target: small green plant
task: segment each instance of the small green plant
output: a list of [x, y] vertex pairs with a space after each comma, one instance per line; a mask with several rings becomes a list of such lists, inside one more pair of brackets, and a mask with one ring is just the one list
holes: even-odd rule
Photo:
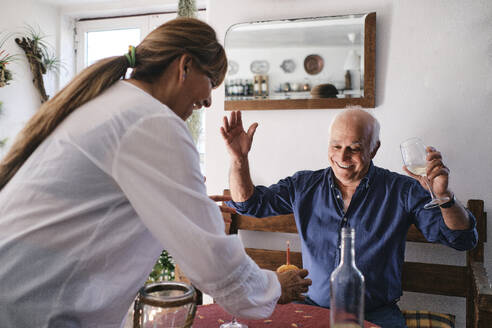
[[56, 55], [50, 44], [45, 40], [47, 36], [43, 33], [39, 27], [35, 27], [28, 25], [26, 25], [25, 37], [29, 44], [30, 44], [30, 48], [34, 50], [31, 54], [25, 54], [31, 57], [38, 62], [41, 66], [41, 70], [42, 74], [46, 74], [48, 72], [52, 72], [59, 75], [61, 69], [65, 69], [64, 65]]
[[63, 64], [55, 54], [53, 49], [45, 40], [46, 36], [41, 31], [39, 27], [35, 28], [29, 25], [27, 25], [22, 37], [16, 38], [15, 41], [24, 51], [28, 60], [33, 76], [33, 82], [40, 94], [42, 103], [43, 102], [47, 101], [49, 97], [46, 93], [43, 78], [43, 73], [52, 72], [58, 74], [62, 68], [65, 69]]
[[6, 66], [17, 59], [17, 55], [13, 55], [9, 53], [5, 50], [5, 43], [12, 34], [7, 34], [3, 36], [1, 31], [0, 34], [0, 87], [3, 87], [9, 84], [9, 83], [13, 78], [11, 71]]
[[174, 280], [175, 272], [174, 274], [175, 267], [174, 262], [172, 258], [167, 251], [163, 250], [158, 260], [148, 278], [147, 283], [150, 283], [162, 281], [167, 281]]

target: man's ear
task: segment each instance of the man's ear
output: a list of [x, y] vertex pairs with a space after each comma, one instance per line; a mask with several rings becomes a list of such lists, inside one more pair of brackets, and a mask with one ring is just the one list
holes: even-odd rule
[[371, 154], [371, 158], [372, 160], [375, 156], [381, 144], [380, 141], [377, 141], [376, 145], [372, 151]]
[[178, 68], [179, 76], [179, 80], [181, 81], [185, 81], [191, 69], [192, 63], [192, 57], [187, 54], [183, 54], [179, 59]]

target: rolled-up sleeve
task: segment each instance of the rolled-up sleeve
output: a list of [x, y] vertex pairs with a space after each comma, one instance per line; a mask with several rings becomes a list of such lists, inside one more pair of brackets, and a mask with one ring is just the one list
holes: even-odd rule
[[453, 230], [448, 228], [443, 219], [441, 214], [439, 225], [439, 230], [443, 237], [442, 240], [448, 245], [458, 250], [463, 251], [467, 250], [472, 249], [477, 245], [478, 239], [478, 234], [476, 228], [476, 220], [472, 213], [467, 210], [469, 220], [471, 225], [470, 229], [462, 230]]
[[472, 213], [467, 210], [469, 220], [471, 225], [470, 229], [464, 230], [455, 230], [449, 229], [445, 223], [441, 211], [439, 207], [428, 209], [423, 208], [424, 204], [431, 200], [428, 191], [421, 187], [417, 182], [413, 182], [408, 189], [409, 190], [408, 201], [408, 205], [415, 219], [415, 224], [419, 229], [428, 241], [440, 243], [461, 251], [468, 250], [474, 248], [478, 241], [478, 234], [476, 228], [476, 220]]
[[231, 201], [227, 202], [227, 205], [234, 208], [241, 214], [247, 214], [259, 218], [293, 213], [293, 209], [292, 200], [294, 192], [293, 182], [295, 176], [280, 180], [279, 182], [268, 187], [260, 185], [255, 186], [252, 196], [247, 200], [243, 202], [237, 202]]
[[132, 126], [122, 138], [113, 163], [113, 177], [125, 194], [141, 220], [153, 235], [173, 257], [193, 284], [204, 292], [213, 296], [217, 302], [229, 312], [238, 316], [252, 318], [267, 317], [272, 313], [280, 295], [280, 285], [274, 272], [262, 270], [246, 255], [243, 245], [237, 236], [229, 236], [224, 234], [224, 223], [217, 205], [208, 198], [199, 168], [199, 157], [185, 124], [179, 118], [166, 115], [156, 115], [144, 119]]

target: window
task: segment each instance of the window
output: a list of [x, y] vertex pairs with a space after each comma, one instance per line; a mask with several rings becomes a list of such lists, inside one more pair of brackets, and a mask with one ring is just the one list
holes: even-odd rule
[[[88, 66], [100, 59], [112, 56], [119, 56], [127, 52], [129, 45], [137, 46], [144, 37], [158, 26], [176, 17], [176, 13], [160, 14], [115, 18], [87, 20], [81, 21], [76, 24], [76, 65], [78, 73]], [[192, 124], [198, 132], [192, 134], [197, 136], [197, 146], [200, 156], [200, 165], [203, 173], [204, 167], [204, 154], [205, 150], [204, 129], [204, 117], [203, 110], [195, 114], [199, 116], [200, 125]], [[198, 19], [205, 20], [205, 11], [202, 10], [198, 12]]]
[[87, 34], [86, 61], [88, 66], [100, 59], [118, 54], [124, 53], [128, 48], [127, 44], [139, 44], [141, 31], [137, 28], [131, 28], [129, 29], [123, 29], [103, 31], [96, 31], [88, 32]]
[[[81, 70], [99, 59], [110, 56], [121, 55], [128, 51], [128, 45], [136, 45], [152, 30], [156, 27], [176, 17], [176, 13], [160, 14], [117, 18], [87, 20], [81, 21], [76, 24], [77, 60], [77, 73]], [[204, 15], [200, 10], [198, 18], [203, 19]]]

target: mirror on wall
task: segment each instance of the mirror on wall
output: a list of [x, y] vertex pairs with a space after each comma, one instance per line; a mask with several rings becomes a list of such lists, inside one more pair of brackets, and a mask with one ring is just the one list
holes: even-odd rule
[[225, 110], [291, 109], [342, 108], [348, 105], [359, 105], [363, 107], [375, 107], [375, 43], [376, 13], [351, 15], [267, 21], [236, 24], [229, 28], [225, 37], [225, 47], [229, 64], [225, 82]]

